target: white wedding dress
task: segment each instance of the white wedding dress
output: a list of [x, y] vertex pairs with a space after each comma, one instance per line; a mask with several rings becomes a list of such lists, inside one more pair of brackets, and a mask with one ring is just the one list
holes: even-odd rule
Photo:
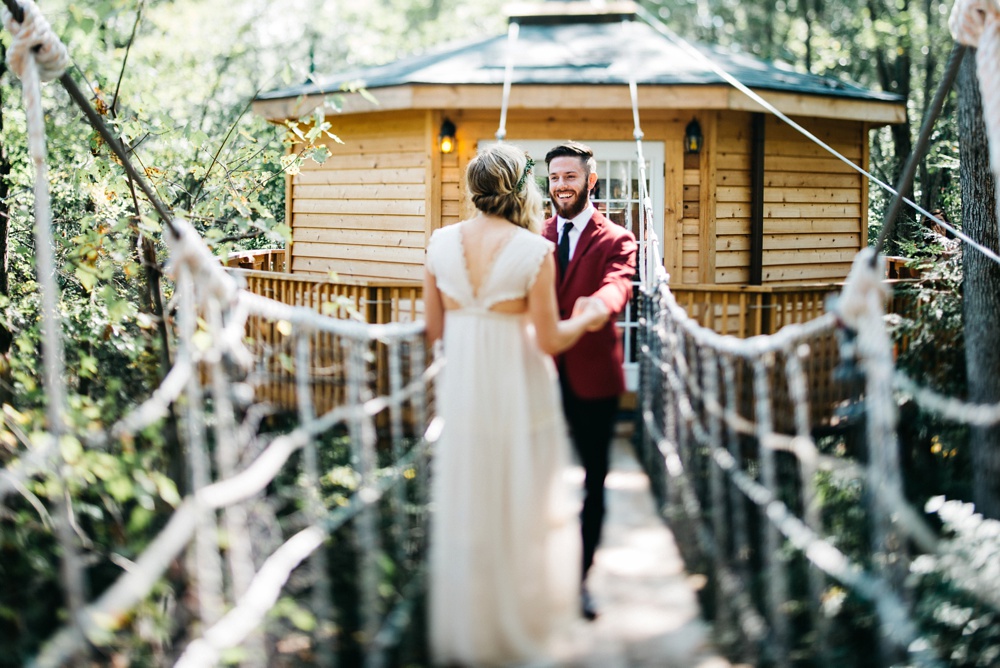
[[555, 247], [541, 236], [514, 226], [514, 233], [494, 257], [475, 294], [467, 269], [460, 223], [436, 231], [429, 240], [427, 266], [436, 279], [438, 288], [462, 307], [446, 311], [444, 333], [445, 368], [437, 390], [437, 411], [445, 423], [434, 453], [432, 473], [432, 513], [430, 540], [430, 623], [431, 649], [436, 663], [469, 666], [499, 666], [542, 662], [552, 655], [554, 637], [574, 619], [579, 603], [580, 542], [576, 503], [563, 478], [568, 461], [569, 448], [553, 360], [539, 350], [526, 315], [509, 315], [488, 310], [498, 302], [524, 297], [535, 280], [544, 257]]

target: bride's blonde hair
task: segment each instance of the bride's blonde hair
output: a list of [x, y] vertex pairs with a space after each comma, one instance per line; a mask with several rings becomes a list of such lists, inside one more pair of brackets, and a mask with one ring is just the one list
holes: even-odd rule
[[533, 162], [521, 149], [509, 144], [495, 144], [480, 151], [469, 163], [466, 174], [467, 187], [472, 201], [476, 208], [484, 213], [500, 216], [520, 227], [537, 233], [543, 213], [543, 199], [532, 173]]

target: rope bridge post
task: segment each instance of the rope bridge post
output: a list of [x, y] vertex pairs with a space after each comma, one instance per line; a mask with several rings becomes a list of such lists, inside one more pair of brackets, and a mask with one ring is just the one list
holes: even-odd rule
[[506, 47], [506, 62], [503, 86], [500, 121], [495, 135], [498, 142], [504, 142], [507, 132], [506, 126], [510, 92], [511, 88], [515, 56], [515, 49], [519, 33], [520, 25], [517, 21], [511, 20], [508, 27], [508, 39]]
[[[710, 503], [712, 527], [716, 545], [714, 560], [715, 578], [713, 578], [716, 615], [715, 616], [716, 632], [723, 638], [729, 637], [732, 632], [731, 610], [724, 602], [726, 594], [720, 580], [721, 575], [730, 570], [728, 539], [731, 534], [727, 504], [724, 475], [723, 471], [709, 460], [707, 464], [710, 490]], [[723, 439], [723, 417], [718, 402], [720, 369], [718, 352], [711, 348], [705, 347], [701, 349], [702, 382], [707, 401], [717, 404], [708, 408], [708, 435], [712, 442], [721, 443]]]
[[990, 163], [994, 178], [998, 206], [997, 219], [1000, 226], [1000, 74], [996, 65], [1000, 60], [1000, 5], [994, 0], [956, 0], [949, 18], [949, 28], [957, 42], [976, 48], [976, 70], [982, 99], [983, 115], [989, 147]]
[[[785, 352], [785, 371], [788, 382], [789, 392], [794, 408], [795, 440], [804, 447], [794, 447], [800, 469], [799, 478], [801, 482], [805, 522], [819, 536], [824, 532], [817, 484], [818, 464], [815, 448], [811, 446], [811, 428], [809, 412], [810, 404], [806, 376], [801, 359], [810, 351], [803, 346], [788, 346]], [[809, 607], [812, 628], [816, 638], [814, 644], [818, 651], [820, 664], [828, 665], [826, 658], [829, 648], [829, 625], [822, 609], [822, 600], [826, 582], [823, 572], [812, 564], [807, 562]]]

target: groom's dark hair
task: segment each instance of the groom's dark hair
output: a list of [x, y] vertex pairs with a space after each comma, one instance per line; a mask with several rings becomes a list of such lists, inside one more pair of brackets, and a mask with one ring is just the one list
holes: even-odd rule
[[584, 167], [586, 176], [595, 171], [597, 166], [594, 157], [593, 150], [588, 146], [582, 143], [571, 140], [553, 147], [545, 156], [546, 165], [548, 166], [552, 160], [558, 157], [575, 157], [579, 159]]

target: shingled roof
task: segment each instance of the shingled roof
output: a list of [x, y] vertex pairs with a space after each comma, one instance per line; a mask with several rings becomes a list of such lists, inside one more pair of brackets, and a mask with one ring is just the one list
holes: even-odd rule
[[[520, 25], [515, 53], [512, 83], [516, 85], [625, 85], [633, 72], [638, 85], [725, 85], [725, 81], [700, 59], [687, 52], [679, 42], [627, 14], [577, 16], [513, 17]], [[502, 85], [507, 57], [507, 35], [440, 47], [431, 52], [387, 64], [319, 77], [312, 82], [260, 94], [257, 100], [274, 100], [338, 92], [347, 84], [374, 90], [401, 85]], [[745, 54], [699, 43], [695, 47], [749, 88], [861, 100], [900, 102], [898, 95], [874, 91], [831, 77], [803, 73]]]

